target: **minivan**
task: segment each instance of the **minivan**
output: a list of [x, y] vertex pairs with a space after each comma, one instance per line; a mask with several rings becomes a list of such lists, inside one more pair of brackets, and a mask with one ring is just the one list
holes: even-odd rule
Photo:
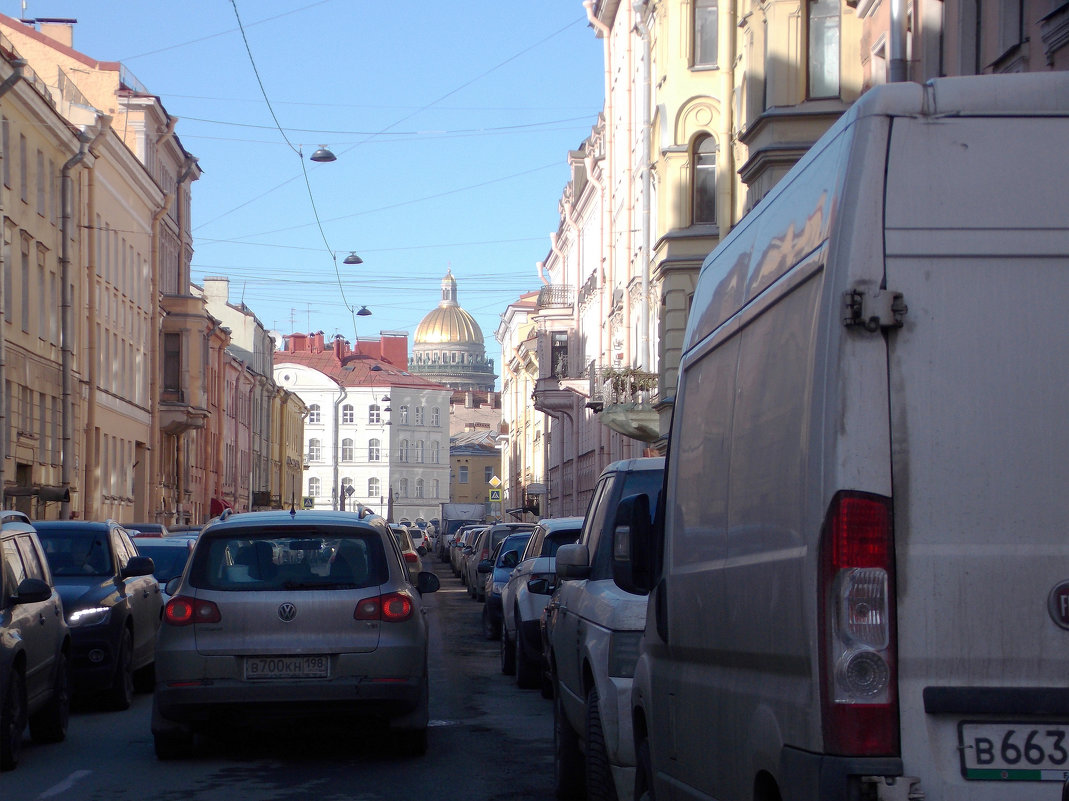
[[651, 527], [642, 496], [620, 504], [614, 538], [614, 577], [623, 589], [649, 593], [648, 614], [630, 702], [638, 766], [635, 796], [743, 801], [920, 798], [930, 801], [1058, 798], [1069, 764], [1069, 317], [1069, 72], [942, 79], [877, 87], [862, 96], [704, 262], [696, 288], [683, 347], [661, 507]]

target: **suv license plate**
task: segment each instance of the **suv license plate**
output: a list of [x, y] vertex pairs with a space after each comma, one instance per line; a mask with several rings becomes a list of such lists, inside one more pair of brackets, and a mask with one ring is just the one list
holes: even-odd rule
[[330, 659], [326, 655], [305, 655], [301, 656], [245, 657], [245, 679], [252, 680], [288, 679], [299, 678], [329, 678]]
[[1069, 722], [980, 722], [964, 721], [959, 724], [959, 750], [963, 777], [968, 780], [1021, 781], [1066, 781], [1069, 777]]

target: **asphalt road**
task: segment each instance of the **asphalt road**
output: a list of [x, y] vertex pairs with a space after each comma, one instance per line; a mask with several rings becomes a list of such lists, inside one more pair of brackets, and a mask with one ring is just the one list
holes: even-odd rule
[[103, 711], [83, 702], [75, 707], [65, 743], [36, 746], [27, 737], [18, 769], [0, 774], [1, 801], [363, 801], [428, 798], [437, 801], [502, 801], [552, 798], [552, 706], [535, 690], [520, 690], [499, 670], [498, 643], [482, 639], [480, 621], [481, 605], [471, 600], [445, 564], [427, 559], [441, 578], [442, 590], [423, 599], [431, 627], [429, 749], [424, 757], [404, 758], [391, 753], [390, 741], [374, 731], [357, 731], [347, 727], [271, 730], [203, 740], [194, 759], [161, 763], [155, 758], [150, 728], [151, 696], [138, 695], [132, 708], [124, 712]]

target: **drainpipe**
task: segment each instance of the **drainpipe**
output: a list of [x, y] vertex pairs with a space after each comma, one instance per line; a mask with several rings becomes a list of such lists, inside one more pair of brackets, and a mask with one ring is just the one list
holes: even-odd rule
[[890, 20], [889, 43], [890, 54], [889, 67], [889, 82], [903, 82], [908, 80], [905, 41], [906, 43], [906, 33], [905, 0], [890, 0]]
[[162, 480], [160, 470], [162, 443], [160, 439], [160, 355], [162, 324], [162, 316], [160, 306], [160, 229], [161, 221], [168, 212], [173, 198], [173, 194], [166, 194], [162, 206], [154, 213], [152, 221], [150, 262], [152, 266], [150, 284], [150, 334], [153, 338], [153, 343], [150, 349], [150, 416], [149, 479], [153, 497], [150, 496], [148, 513], [154, 516], [161, 507], [162, 497]]
[[[584, 160], [586, 172], [590, 181], [594, 184], [600, 196], [603, 206], [608, 204], [605, 182], [596, 176], [594, 170], [596, 162], [593, 153], [588, 153]], [[601, 458], [605, 448], [605, 427], [599, 424], [596, 428], [597, 436], [597, 450], [595, 462], [596, 470], [594, 475], [600, 475], [601, 470], [609, 463]], [[597, 279], [596, 296], [598, 300], [598, 320], [603, 321], [605, 317], [604, 310], [604, 273], [599, 263], [596, 270]], [[603, 326], [598, 325], [599, 339], [597, 346], [597, 354], [604, 354]], [[602, 218], [602, 224], [604, 228], [605, 216], [603, 211]], [[604, 243], [604, 230], [601, 231], [602, 241]]]
[[[4, 249], [0, 240], [0, 501], [5, 488], [4, 471], [7, 459], [6, 444], [6, 434], [8, 430], [6, 392], [4, 391], [6, 371], [6, 351], [3, 333], [5, 319], [4, 314], [5, 301], [4, 296], [5, 289], [2, 277], [5, 273]], [[13, 71], [0, 85], [0, 97], [4, 96], [22, 77], [26, 62], [20, 58], [10, 61]], [[2, 184], [0, 184], [0, 238], [6, 234], [6, 216], [3, 203], [4, 198]]]
[[[96, 261], [98, 231], [95, 224], [96, 206], [95, 157], [93, 164], [87, 166], [87, 230], [86, 279], [84, 284], [87, 288], [85, 301], [87, 320], [87, 344], [83, 378], [86, 385], [87, 397], [84, 433], [84, 455], [82, 477], [83, 494], [81, 515], [84, 520], [98, 520], [97, 501], [99, 494], [99, 479], [95, 468], [99, 462], [95, 437], [98, 359], [98, 345], [95, 328], [98, 313], [96, 287], [98, 265]], [[91, 151], [103, 136], [112, 119], [110, 115], [100, 115], [101, 130], [90, 146]]]
[[[735, 215], [736, 189], [735, 181], [730, 179], [737, 174], [735, 168], [735, 149], [733, 141], [733, 132], [735, 125], [736, 105], [729, 99], [734, 98], [733, 69], [721, 69], [721, 97], [729, 100], [722, 103], [722, 112], [720, 116], [719, 138], [723, 164], [718, 154], [717, 168], [719, 174], [717, 182], [717, 219], [720, 239], [724, 238], [733, 226]], [[734, 65], [736, 57], [736, 37], [738, 10], [737, 0], [727, 0], [721, 7], [725, 14], [726, 25], [721, 35], [719, 52], [726, 54], [725, 65]], [[719, 180], [719, 176], [726, 176], [726, 180]]]
[[341, 488], [339, 484], [339, 447], [340, 425], [340, 406], [347, 396], [347, 389], [339, 384], [340, 393], [334, 404], [332, 455], [333, 476], [334, 510], [340, 509], [344, 501], [341, 496]]
[[[61, 482], [63, 487], [69, 490], [73, 471], [73, 414], [72, 391], [73, 353], [73, 304], [70, 271], [70, 246], [73, 205], [72, 170], [85, 160], [91, 146], [96, 145], [105, 133], [104, 118], [98, 116], [98, 130], [92, 138], [85, 129], [79, 135], [79, 151], [64, 164], [61, 171], [61, 254], [60, 258], [62, 287], [61, 318], [62, 420], [62, 449]], [[70, 519], [70, 502], [61, 502], [60, 519]]]
[[641, 250], [642, 266], [640, 320], [640, 368], [648, 372], [651, 366], [650, 349], [650, 312], [649, 295], [650, 291], [651, 199], [650, 149], [651, 139], [651, 62], [652, 52], [650, 32], [643, 17], [648, 4], [643, 0], [634, 4], [635, 28], [643, 44], [643, 71], [642, 108], [639, 122], [642, 127], [641, 144], [642, 173]]

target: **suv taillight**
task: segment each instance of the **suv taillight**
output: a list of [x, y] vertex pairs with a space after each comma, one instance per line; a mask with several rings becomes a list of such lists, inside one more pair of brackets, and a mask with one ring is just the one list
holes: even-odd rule
[[399, 622], [407, 620], [412, 617], [415, 607], [413, 600], [408, 594], [397, 592], [364, 599], [359, 602], [354, 611], [354, 619], [367, 621], [380, 620], [387, 622]]
[[170, 599], [166, 605], [164, 612], [164, 622], [169, 625], [180, 626], [202, 623], [217, 623], [221, 621], [221, 614], [217, 605], [209, 601], [181, 596], [177, 596]]
[[823, 734], [826, 752], [845, 755], [898, 755], [900, 747], [898, 727], [895, 583], [891, 500], [885, 497], [841, 490], [833, 499], [825, 519], [821, 542], [820, 623]]

